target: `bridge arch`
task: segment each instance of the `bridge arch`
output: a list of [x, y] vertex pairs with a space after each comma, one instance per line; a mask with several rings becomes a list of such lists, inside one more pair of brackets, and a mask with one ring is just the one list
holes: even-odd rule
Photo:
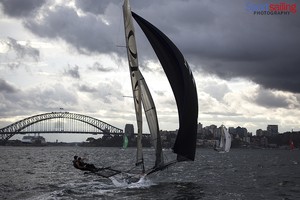
[[22, 133], [21, 131], [28, 127], [33, 125], [42, 121], [49, 120], [57, 118], [63, 118], [76, 120], [85, 123], [98, 129], [104, 133], [116, 133], [120, 134], [123, 133], [123, 130], [113, 126], [109, 124], [95, 118], [80, 114], [73, 113], [67, 112], [53, 112], [49, 113], [45, 113], [37, 115], [32, 116], [18, 121], [1, 129], [0, 130], [1, 137], [1, 141], [5, 141], [4, 142], [8, 140], [16, 134], [18, 134]]

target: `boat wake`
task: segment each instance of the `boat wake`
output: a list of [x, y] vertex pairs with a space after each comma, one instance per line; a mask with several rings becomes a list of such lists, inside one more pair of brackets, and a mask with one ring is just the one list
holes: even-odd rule
[[149, 179], [145, 177], [147, 176], [140, 176], [142, 177], [131, 179], [132, 178], [120, 177], [109, 177], [109, 178], [116, 187], [121, 188], [145, 188], [149, 187], [153, 185], [156, 185]]

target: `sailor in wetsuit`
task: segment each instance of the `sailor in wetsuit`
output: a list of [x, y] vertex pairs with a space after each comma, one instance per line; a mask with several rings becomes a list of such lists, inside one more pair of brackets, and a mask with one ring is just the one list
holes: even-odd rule
[[85, 171], [89, 171], [93, 172], [97, 171], [97, 168], [92, 164], [84, 163], [80, 157], [76, 156], [74, 156], [73, 165], [75, 168]]

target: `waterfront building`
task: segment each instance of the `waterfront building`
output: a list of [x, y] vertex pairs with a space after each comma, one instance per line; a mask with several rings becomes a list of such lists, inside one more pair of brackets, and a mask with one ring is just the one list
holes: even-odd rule
[[202, 128], [203, 130], [203, 125], [199, 122], [197, 126], [197, 138], [201, 138], [201, 136], [203, 132]]
[[263, 130], [261, 129], [257, 129], [256, 132], [256, 136], [263, 136]]
[[267, 128], [267, 132], [271, 135], [278, 134], [278, 125], [268, 125]]
[[134, 128], [133, 124], [126, 124], [125, 127], [125, 135], [129, 138], [134, 138]]
[[25, 137], [24, 135], [21, 141], [22, 143], [27, 144], [46, 144], [46, 141], [44, 137], [37, 135], [39, 136], [33, 135], [35, 136], [26, 135]]

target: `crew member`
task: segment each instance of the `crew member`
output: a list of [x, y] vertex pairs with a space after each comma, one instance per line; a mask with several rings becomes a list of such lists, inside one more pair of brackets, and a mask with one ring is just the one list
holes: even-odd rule
[[93, 164], [85, 163], [84, 163], [80, 157], [76, 156], [74, 156], [73, 165], [75, 168], [85, 171], [89, 171], [93, 172], [97, 171], [97, 169]]

